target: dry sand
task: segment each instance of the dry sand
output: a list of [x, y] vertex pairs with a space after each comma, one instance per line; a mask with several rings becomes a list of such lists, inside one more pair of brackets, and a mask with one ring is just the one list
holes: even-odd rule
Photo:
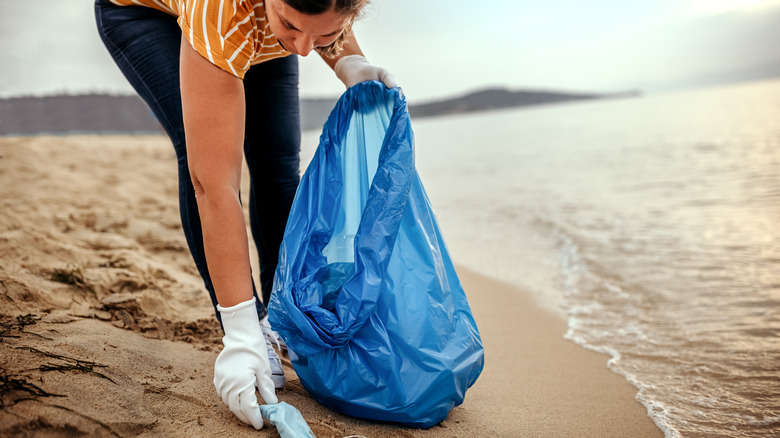
[[[167, 139], [160, 136], [74, 136], [58, 137], [0, 138], [0, 436], [279, 436], [272, 427], [257, 431], [239, 422], [222, 403], [212, 386], [212, 365], [221, 347], [219, 330], [207, 296], [187, 251], [178, 216], [175, 161]], [[317, 437], [512, 437], [521, 436], [588, 437], [638, 437], [663, 436], [634, 397], [636, 389], [606, 368], [607, 357], [585, 350], [562, 338], [566, 322], [538, 308], [524, 291], [458, 268], [486, 347], [486, 366], [479, 380], [445, 422], [424, 431], [352, 418], [332, 412], [309, 397], [286, 362], [288, 384], [278, 397], [299, 408]]]

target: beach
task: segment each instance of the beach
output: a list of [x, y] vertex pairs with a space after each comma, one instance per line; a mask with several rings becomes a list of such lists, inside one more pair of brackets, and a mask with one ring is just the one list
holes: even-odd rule
[[[189, 255], [179, 222], [175, 156], [164, 136], [101, 136], [75, 135], [0, 138], [0, 382], [0, 436], [279, 436], [271, 425], [258, 432], [238, 420], [225, 406], [212, 386], [213, 364], [221, 348], [221, 334], [206, 292]], [[606, 367], [608, 356], [588, 350], [563, 337], [568, 327], [565, 318], [538, 305], [532, 294], [522, 288], [489, 277], [468, 265], [457, 267], [483, 340], [487, 364], [480, 378], [444, 422], [425, 431], [352, 418], [329, 410], [312, 399], [298, 382], [288, 360], [284, 360], [287, 384], [278, 397], [299, 409], [317, 437], [525, 437], [653, 437], [664, 436], [635, 397], [637, 389]]]

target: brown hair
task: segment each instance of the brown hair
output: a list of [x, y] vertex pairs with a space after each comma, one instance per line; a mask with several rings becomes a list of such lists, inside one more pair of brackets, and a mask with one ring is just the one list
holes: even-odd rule
[[362, 10], [369, 2], [369, 0], [284, 0], [285, 3], [299, 12], [310, 15], [320, 14], [332, 9], [336, 12], [349, 18], [343, 32], [339, 36], [334, 42], [324, 47], [319, 47], [315, 49], [320, 55], [331, 58], [337, 55], [343, 48], [346, 39], [351, 33], [353, 24], [360, 14]]

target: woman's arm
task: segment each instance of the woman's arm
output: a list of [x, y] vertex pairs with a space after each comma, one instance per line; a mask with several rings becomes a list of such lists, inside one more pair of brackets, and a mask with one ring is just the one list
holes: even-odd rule
[[219, 304], [225, 308], [252, 299], [252, 291], [246, 225], [239, 199], [245, 115], [243, 81], [218, 68], [194, 50], [182, 36], [180, 60], [180, 71], [182, 106], [190, 174], [194, 187], [202, 226], [205, 251], [209, 272]]
[[189, 168], [201, 219], [205, 252], [210, 276], [217, 296], [225, 334], [223, 341], [224, 347], [217, 358], [214, 369], [214, 385], [223, 400], [238, 418], [259, 430], [264, 425], [255, 394], [256, 385], [266, 403], [277, 403], [263, 335], [254, 302], [251, 281], [246, 226], [239, 198], [245, 116], [243, 81], [221, 70], [194, 50], [186, 40], [182, 38], [180, 62], [181, 95]]

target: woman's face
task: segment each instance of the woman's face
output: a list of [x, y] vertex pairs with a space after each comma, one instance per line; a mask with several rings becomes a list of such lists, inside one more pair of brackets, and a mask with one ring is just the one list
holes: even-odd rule
[[343, 31], [348, 22], [348, 17], [339, 14], [331, 10], [320, 14], [312, 15], [303, 14], [286, 4], [285, 0], [265, 0], [266, 12], [270, 28], [283, 48], [291, 53], [306, 56], [315, 48], [327, 46], [335, 41]]

